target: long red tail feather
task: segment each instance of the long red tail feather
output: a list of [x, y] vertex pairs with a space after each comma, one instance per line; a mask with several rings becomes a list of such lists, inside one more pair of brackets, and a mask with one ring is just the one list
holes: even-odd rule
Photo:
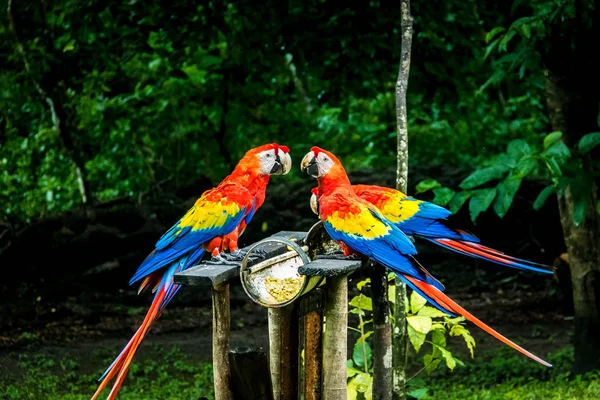
[[426, 283], [406, 275], [403, 276], [427, 295], [444, 307], [456, 314], [463, 316], [467, 320], [473, 323], [486, 332], [507, 345], [539, 363], [548, 367], [552, 367], [552, 365], [531, 353], [502, 335], [481, 321], [459, 305], [445, 294], [434, 287]]
[[117, 378], [113, 385], [112, 389], [106, 400], [114, 400], [126, 376], [136, 351], [155, 320], [159, 317], [162, 312], [161, 305], [167, 294], [167, 291], [160, 287], [159, 293], [155, 296], [150, 308], [147, 313], [140, 327], [136, 332], [125, 348], [119, 356], [100, 384], [97, 390], [94, 394], [91, 400], [96, 400], [100, 394], [106, 387], [111, 380], [118, 374]]
[[449, 239], [434, 239], [434, 241], [445, 247], [449, 248], [461, 253], [481, 258], [504, 265], [517, 268], [522, 269], [551, 274], [553, 273], [550, 266], [529, 261], [510, 256], [491, 248], [479, 244], [466, 241], [462, 241]]

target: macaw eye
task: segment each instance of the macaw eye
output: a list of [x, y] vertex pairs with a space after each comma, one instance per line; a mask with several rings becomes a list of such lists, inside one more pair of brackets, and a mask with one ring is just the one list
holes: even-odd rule
[[266, 156], [267, 158], [271, 158], [272, 156], [272, 154], [271, 153], [267, 153]]
[[328, 162], [329, 161], [328, 157], [324, 156], [326, 157], [323, 157], [323, 161]]

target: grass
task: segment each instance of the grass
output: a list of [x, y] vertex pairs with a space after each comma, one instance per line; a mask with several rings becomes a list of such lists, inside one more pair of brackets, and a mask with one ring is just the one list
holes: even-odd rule
[[[600, 371], [580, 376], [574, 376], [569, 372], [573, 359], [572, 347], [568, 347], [546, 357], [555, 367], [550, 369], [538, 365], [505, 349], [480, 356], [475, 363], [465, 362], [465, 367], [457, 367], [453, 373], [441, 368], [430, 376], [425, 375], [411, 381], [411, 393], [420, 399], [469, 400], [541, 400], [600, 399]], [[213, 399], [212, 376], [212, 365], [193, 362], [183, 351], [176, 347], [169, 350], [157, 347], [154, 352], [159, 356], [134, 362], [118, 397], [121, 400], [189, 399], [196, 400], [203, 397]], [[89, 399], [97, 386], [96, 379], [102, 371], [84, 373], [81, 365], [64, 355], [24, 354], [19, 356], [19, 360], [13, 374], [0, 376], [0, 398], [10, 400], [41, 399], [72, 400]], [[92, 357], [101, 358], [104, 366], [112, 360], [114, 350], [105, 349]]]
[[[213, 398], [212, 377], [212, 364], [200, 364], [191, 362], [181, 350], [175, 347], [171, 350], [161, 353], [160, 359], [151, 360], [147, 359], [140, 362], [134, 362], [117, 397], [121, 400], [185, 399], [196, 400], [203, 397]], [[8, 400], [45, 399], [68, 400], [89, 400], [97, 387], [97, 379], [103, 371], [90, 374], [81, 373], [79, 363], [69, 359], [58, 357], [54, 358], [41, 354], [22, 354], [17, 365], [21, 372], [20, 376], [0, 376], [0, 398]], [[109, 365], [113, 358], [106, 358], [104, 364]], [[101, 398], [105, 398], [110, 390], [106, 389]]]
[[511, 349], [504, 349], [481, 357], [476, 364], [467, 362], [465, 368], [457, 368], [454, 373], [445, 371], [426, 377], [426, 381], [421, 381], [421, 391], [416, 392], [418, 398], [425, 400], [434, 399], [456, 400], [460, 399], [481, 400], [553, 400], [571, 400], [600, 399], [600, 371], [578, 376], [574, 376], [570, 371], [573, 360], [573, 347], [567, 347], [547, 356], [547, 361], [553, 364], [553, 368], [547, 368], [532, 362], [528, 359], [511, 353]]

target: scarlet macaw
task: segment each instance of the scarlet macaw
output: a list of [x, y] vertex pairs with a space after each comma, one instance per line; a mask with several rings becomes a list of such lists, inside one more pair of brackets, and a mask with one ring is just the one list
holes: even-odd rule
[[412, 242], [395, 224], [390, 221], [372, 204], [356, 195], [341, 163], [333, 154], [315, 146], [304, 157], [301, 163], [301, 169], [318, 180], [318, 215], [329, 235], [341, 244], [345, 257], [355, 253], [361, 254], [374, 260], [393, 271], [399, 278], [434, 306], [451, 316], [460, 315], [504, 343], [545, 366], [551, 365], [498, 333], [471, 314], [443, 293], [444, 286], [418, 263], [414, 256], [418, 253]]
[[174, 274], [194, 265], [207, 252], [218, 257], [226, 250], [239, 254], [237, 240], [265, 199], [265, 191], [271, 175], [285, 175], [291, 170], [291, 160], [288, 147], [272, 143], [249, 150], [238, 163], [233, 172], [216, 187], [204, 192], [191, 209], [157, 241], [154, 249], [138, 268], [130, 281], [130, 285], [141, 281], [139, 292], [151, 287], [155, 295], [149, 310], [140, 327], [120, 354], [101, 377], [101, 382], [92, 399], [96, 399], [111, 379], [117, 377], [108, 399], [115, 398], [126, 375], [136, 350], [152, 325], [161, 314], [167, 304], [181, 287], [174, 283]]
[[[410, 197], [395, 189], [380, 186], [359, 184], [351, 186], [356, 195], [374, 205], [385, 218], [407, 235], [414, 235], [430, 241], [441, 246], [465, 255], [483, 259], [502, 265], [514, 268], [549, 274], [553, 273], [550, 266], [510, 256], [489, 247], [480, 244], [480, 239], [471, 233], [452, 227], [447, 219], [452, 213], [448, 210], [435, 204]], [[313, 188], [310, 203], [312, 211], [318, 215], [318, 188]]]

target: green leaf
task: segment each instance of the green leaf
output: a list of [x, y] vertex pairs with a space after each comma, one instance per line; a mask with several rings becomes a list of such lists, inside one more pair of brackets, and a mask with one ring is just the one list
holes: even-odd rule
[[599, 216], [600, 214], [600, 200], [599, 200], [596, 205], [596, 211]]
[[364, 341], [374, 333], [374, 331], [367, 331], [356, 340], [356, 344], [361, 343], [363, 341]]
[[456, 192], [453, 190], [449, 188], [443, 187], [439, 187], [441, 188], [437, 188], [433, 189], [433, 194], [434, 192], [435, 196], [432, 202], [436, 204], [441, 206], [445, 206], [452, 199]]
[[388, 301], [389, 301], [394, 304], [395, 304], [396, 296], [396, 288], [395, 284], [391, 284], [389, 285], [388, 286]]
[[523, 179], [519, 177], [510, 175], [497, 186], [497, 196], [495, 200], [493, 208], [496, 213], [501, 219], [505, 216], [511, 205], [515, 195], [519, 188]]
[[348, 382], [347, 387], [347, 400], [356, 400], [358, 397], [357, 383], [355, 382], [354, 378]]
[[577, 179], [572, 180], [570, 184], [570, 188], [573, 205], [572, 217], [574, 225], [578, 227], [585, 218], [587, 214], [591, 191], [594, 180], [594, 177], [588, 174], [583, 174], [582, 176], [578, 176]]
[[432, 342], [437, 345], [446, 349], [447, 345], [445, 333], [446, 332], [437, 330], [437, 331], [432, 332]]
[[370, 278], [367, 278], [357, 283], [357, 285], [356, 285], [358, 290], [361, 290], [365, 285], [370, 283], [371, 282]]
[[536, 167], [538, 162], [537, 158], [530, 156], [526, 156], [519, 160], [513, 171], [513, 175], [522, 178], [526, 176]]
[[64, 52], [68, 52], [74, 50], [75, 46], [75, 39], [72, 39], [64, 46], [63, 51]]
[[507, 46], [510, 40], [516, 35], [516, 31], [513, 30], [509, 30], [502, 38], [497, 48], [501, 51], [505, 51], [507, 50]]
[[411, 325], [407, 325], [407, 331], [409, 339], [415, 350], [418, 353], [426, 338], [426, 334], [424, 334], [415, 330]]
[[182, 68], [183, 72], [189, 77], [191, 82], [196, 85], [202, 85], [206, 83], [206, 79], [207, 71], [203, 69], [199, 69], [196, 65], [193, 65]]
[[415, 291], [412, 291], [410, 298], [410, 300], [411, 310], [412, 314], [416, 314], [427, 302], [427, 300], [421, 296]]
[[563, 141], [558, 141], [553, 144], [541, 154], [554, 159], [560, 163], [564, 163], [567, 159], [571, 157], [571, 153], [567, 145]]
[[362, 294], [358, 294], [360, 295], [356, 296], [350, 301], [349, 305], [366, 311], [372, 311], [372, 299]]
[[545, 137], [543, 141], [543, 145], [544, 149], [546, 149], [556, 142], [562, 138], [562, 132], [557, 131], [549, 134]]
[[470, 189], [493, 180], [501, 178], [503, 176], [504, 172], [496, 168], [492, 167], [487, 168], [479, 169], [475, 171], [464, 180], [459, 186], [463, 189]]
[[527, 142], [521, 139], [515, 139], [510, 142], [507, 147], [507, 153], [516, 161], [520, 160], [524, 155], [529, 155], [531, 151], [530, 147]]
[[409, 316], [405, 319], [407, 319], [408, 325], [412, 326], [416, 331], [425, 334], [429, 333], [431, 329], [432, 324], [432, 320], [430, 317], [422, 316]]
[[439, 351], [442, 357], [445, 361], [446, 362], [446, 366], [451, 370], [453, 370], [456, 366], [457, 362], [454, 358], [451, 352], [440, 346], [434, 343], [432, 343], [436, 350]]
[[461, 191], [463, 192], [458, 192], [449, 203], [449, 207], [450, 211], [454, 214], [456, 214], [463, 205], [465, 201], [469, 199], [473, 193], [474, 192], [468, 191]]
[[362, 372], [362, 373], [356, 375], [354, 379], [356, 383], [357, 392], [364, 393], [368, 390], [369, 385], [371, 385], [373, 379], [371, 375], [367, 373]]
[[486, 211], [492, 203], [497, 194], [496, 188], [492, 188], [490, 189], [482, 189], [476, 190], [470, 200], [469, 205], [469, 209], [472, 221], [475, 222], [480, 213]]
[[[409, 392], [408, 395], [415, 399], [420, 400], [424, 398], [427, 394], [428, 390], [428, 388], [418, 388], [420, 389], [416, 389]], [[438, 360], [438, 364], [439, 362], [441, 360]]]
[[558, 163], [555, 159], [550, 157], [542, 156], [542, 159], [546, 164], [550, 172], [553, 177], [560, 177], [562, 176], [562, 172], [561, 168]]
[[[355, 368], [351, 367], [347, 367], [346, 369], [347, 373], [347, 377], [349, 378], [357, 374], [361, 373], [363, 372]], [[351, 362], [353, 361], [351, 360], [347, 360]]]
[[418, 183], [416, 187], [416, 194], [422, 193], [427, 191], [433, 189], [441, 187], [441, 185], [438, 181], [431, 179], [425, 179]]
[[370, 366], [372, 358], [372, 351], [369, 344], [366, 342], [355, 343], [352, 359], [354, 363], [357, 367], [361, 369], [365, 367], [365, 360], [367, 363], [367, 368]]
[[595, 133], [590, 133], [583, 136], [580, 140], [578, 144], [578, 148], [581, 153], [585, 153], [589, 151], [600, 144], [600, 132], [593, 132]]
[[424, 363], [426, 372], [429, 375], [437, 368], [441, 361], [442, 360], [438, 358], [434, 359], [432, 354], [426, 354], [423, 358]]
[[518, 27], [517, 30], [521, 35], [528, 39], [531, 37], [531, 26], [526, 24], [525, 24]]
[[494, 161], [494, 167], [504, 172], [514, 168], [516, 166], [516, 162], [511, 156], [506, 153], [500, 153], [502, 154], [498, 155]]
[[498, 26], [489, 31], [486, 35], [485, 40], [486, 43], [489, 43], [491, 39], [495, 37], [497, 34], [506, 30], [507, 29], [501, 26]]
[[425, 306], [419, 310], [419, 311], [417, 315], [419, 316], [423, 316], [432, 318], [441, 317], [447, 316], [447, 314], [433, 307]]
[[548, 198], [551, 194], [555, 192], [555, 186], [553, 185], [549, 185], [540, 192], [534, 202], [533, 207], [536, 211], [537, 210], [541, 209], [546, 202]]
[[498, 45], [502, 37], [497, 37], [493, 42], [486, 46], [485, 52], [484, 53], [483, 60], [486, 60], [495, 49]]
[[470, 352], [472, 358], [474, 358], [474, 349], [476, 345], [475, 340], [467, 329], [462, 325], [452, 325], [452, 327], [450, 330], [450, 336], [462, 336], [466, 344], [466, 345]]

